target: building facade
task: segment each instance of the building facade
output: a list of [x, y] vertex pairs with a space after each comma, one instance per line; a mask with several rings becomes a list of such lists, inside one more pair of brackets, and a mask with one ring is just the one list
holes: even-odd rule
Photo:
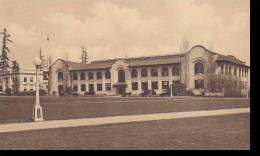
[[[5, 74], [0, 74], [0, 92], [4, 92], [7, 88], [11, 88], [11, 89], [13, 93], [17, 92], [28, 91], [35, 91], [36, 87], [35, 82], [36, 84], [36, 75], [35, 71], [22, 70], [18, 72], [13, 72]], [[42, 72], [39, 75], [39, 79], [40, 89], [46, 90], [47, 92], [48, 86], [48, 76]]]
[[226, 56], [211, 51], [202, 46], [198, 45], [193, 47], [188, 51], [184, 53], [159, 56], [142, 57], [134, 58], [123, 58], [106, 60], [94, 61], [88, 64], [66, 61], [59, 59], [55, 61], [55, 63], [50, 66], [49, 73], [49, 94], [53, 95], [57, 94], [61, 91], [71, 87], [79, 93], [93, 91], [97, 94], [114, 95], [118, 95], [126, 93], [130, 93], [133, 95], [139, 95], [146, 90], [154, 90], [158, 95], [166, 91], [173, 84], [182, 84], [186, 91], [193, 90], [199, 90], [217, 92], [225, 92], [225, 86], [231, 78], [234, 82], [235, 86], [240, 86], [240, 90], [247, 93], [250, 87], [249, 78], [249, 66], [245, 65], [245, 63], [232, 56]]

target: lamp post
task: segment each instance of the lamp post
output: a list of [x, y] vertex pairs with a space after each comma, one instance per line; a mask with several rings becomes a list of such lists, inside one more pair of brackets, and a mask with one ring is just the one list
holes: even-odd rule
[[34, 121], [43, 121], [44, 119], [43, 120], [42, 107], [40, 106], [39, 91], [39, 74], [38, 74], [41, 63], [42, 65], [42, 60], [38, 57], [36, 57], [33, 62], [36, 67], [36, 90], [35, 101], [35, 105], [33, 109], [33, 117], [32, 117]]

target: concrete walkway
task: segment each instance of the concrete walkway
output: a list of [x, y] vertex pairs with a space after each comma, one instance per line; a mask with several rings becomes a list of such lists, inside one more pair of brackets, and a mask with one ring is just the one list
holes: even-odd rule
[[0, 125], [0, 133], [9, 132], [23, 131], [32, 130], [48, 129], [57, 128], [73, 127], [84, 126], [98, 125], [113, 124], [124, 123], [137, 122], [152, 121], [157, 120], [176, 119], [181, 118], [202, 117], [211, 116], [226, 115], [231, 114], [250, 113], [250, 108], [238, 108], [234, 109], [224, 109], [218, 110], [198, 111], [178, 112], [170, 113], [148, 114], [139, 115], [117, 116], [106, 117], [92, 118], [77, 119], [61, 120], [46, 121], [40, 122], [20, 123], [4, 124]]

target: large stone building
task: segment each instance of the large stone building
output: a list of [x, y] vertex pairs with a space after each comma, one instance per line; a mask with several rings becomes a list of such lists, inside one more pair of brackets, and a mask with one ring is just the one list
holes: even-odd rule
[[[36, 79], [36, 74], [35, 70], [21, 70], [18, 72], [14, 72], [3, 74], [0, 73], [0, 92], [3, 92], [7, 89], [5, 88], [9, 88], [14, 92], [31, 91], [35, 91], [36, 85], [35, 87]], [[48, 86], [48, 79], [47, 74], [43, 74], [43, 72], [42, 71], [39, 75], [39, 79], [40, 89], [46, 90], [47, 92]]]
[[187, 52], [179, 54], [173, 54], [158, 56], [154, 56], [131, 58], [121, 58], [115, 59], [94, 61], [86, 64], [68, 61], [65, 61], [61, 59], [56, 60], [50, 67], [49, 72], [49, 94], [58, 94], [61, 90], [65, 90], [70, 87], [74, 88], [78, 93], [94, 91], [96, 94], [117, 95], [125, 93], [130, 93], [133, 95], [139, 95], [145, 90], [154, 90], [158, 95], [164, 92], [173, 84], [182, 84], [186, 90], [198, 90], [218, 92], [225, 92], [225, 85], [230, 79], [234, 80], [234, 86], [239, 86], [247, 93], [250, 87], [249, 78], [249, 67], [245, 63], [230, 55], [226, 56], [213, 52], [199, 45], [193, 47]]

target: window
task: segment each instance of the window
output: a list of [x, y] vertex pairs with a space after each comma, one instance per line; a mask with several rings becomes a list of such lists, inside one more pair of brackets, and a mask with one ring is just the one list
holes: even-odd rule
[[180, 65], [175, 65], [172, 69], [172, 75], [175, 76], [179, 76], [180, 74]]
[[229, 68], [226, 64], [225, 70], [225, 74], [228, 74], [228, 68]]
[[89, 92], [95, 91], [94, 90], [94, 84], [89, 84]]
[[142, 82], [141, 84], [142, 90], [148, 90], [148, 82]]
[[132, 82], [132, 90], [138, 90], [138, 82]]
[[133, 78], [137, 78], [138, 74], [137, 70], [135, 69], [133, 69], [131, 73], [131, 77]]
[[80, 79], [83, 80], [87, 79], [86, 78], [85, 73], [83, 71], [80, 75]]
[[78, 91], [78, 86], [77, 85], [73, 85], [73, 89], [74, 91]]
[[93, 73], [91, 72], [89, 73], [88, 74], [88, 78], [89, 80], [93, 80]]
[[125, 82], [125, 74], [124, 70], [119, 70], [118, 73], [118, 82]]
[[221, 64], [221, 74], [224, 74], [224, 66], [225, 65]]
[[24, 77], [24, 82], [27, 82], [27, 77]]
[[105, 86], [106, 91], [111, 91], [111, 83], [106, 83]]
[[242, 69], [242, 77], [244, 77], [244, 69]]
[[3, 86], [0, 86], [0, 92], [4, 91], [3, 90]]
[[234, 67], [234, 74], [236, 77], [237, 73], [237, 69], [238, 68]]
[[30, 91], [33, 91], [33, 88], [30, 88]]
[[204, 87], [204, 80], [195, 80], [195, 88], [198, 89], [203, 89]]
[[168, 89], [169, 87], [169, 82], [167, 81], [162, 81], [162, 89]]
[[27, 91], [27, 88], [24, 87], [24, 91]]
[[63, 74], [64, 73], [60, 72], [58, 74], [58, 79], [59, 83], [61, 81], [63, 81]]
[[152, 90], [158, 89], [158, 82], [152, 82]]
[[239, 67], [239, 77], [241, 77], [241, 69]]
[[86, 91], [86, 85], [85, 84], [81, 84], [81, 91]]
[[77, 73], [73, 73], [73, 80], [78, 80], [78, 78]]
[[232, 74], [231, 69], [232, 71], [232, 67], [230, 66], [229, 66], [229, 74], [230, 76]]
[[33, 82], [33, 77], [31, 75], [30, 80], [30, 82]]
[[168, 76], [168, 68], [163, 68], [162, 71], [162, 76]]
[[158, 76], [158, 72], [156, 68], [152, 68], [151, 71], [151, 76], [153, 77], [157, 77]]
[[147, 70], [146, 69], [142, 69], [141, 72], [141, 77], [147, 77]]
[[204, 74], [204, 67], [202, 63], [199, 62], [195, 64], [194, 71], [195, 75], [200, 74]]
[[102, 91], [102, 84], [97, 84], [97, 91]]
[[106, 79], [110, 79], [111, 78], [111, 74], [110, 71], [106, 71], [105, 73], [105, 77]]
[[97, 80], [103, 79], [102, 78], [102, 73], [101, 72], [97, 72], [97, 76], [96, 74], [97, 78]]

